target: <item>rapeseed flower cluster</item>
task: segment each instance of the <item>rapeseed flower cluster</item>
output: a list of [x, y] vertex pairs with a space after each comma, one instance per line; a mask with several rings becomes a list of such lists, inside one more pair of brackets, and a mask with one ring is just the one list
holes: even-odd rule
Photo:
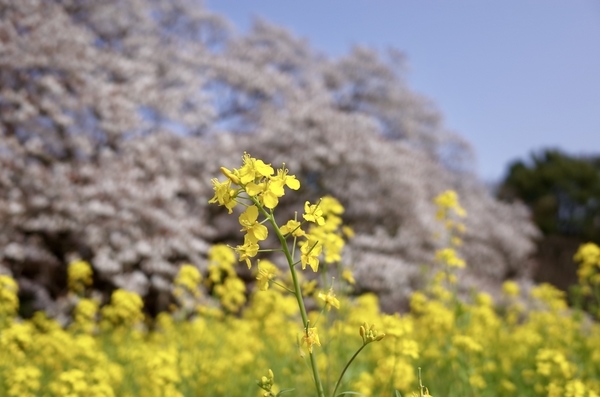
[[185, 264], [180, 267], [180, 269], [173, 283], [174, 289], [173, 295], [177, 296], [181, 296], [185, 294], [189, 294], [195, 297], [199, 296], [199, 290], [198, 288], [202, 279], [200, 272], [195, 266], [189, 264]]
[[577, 273], [579, 281], [579, 290], [583, 296], [583, 302], [589, 311], [595, 314], [597, 318], [600, 318], [600, 246], [590, 242], [580, 246], [578, 250], [574, 256], [574, 260], [580, 264]]
[[133, 292], [121, 289], [117, 289], [112, 293], [110, 303], [102, 308], [101, 312], [102, 316], [102, 325], [104, 328], [121, 327], [133, 327], [140, 324], [144, 320], [144, 316], [142, 312], [143, 304], [141, 297]]
[[246, 285], [238, 276], [234, 268], [235, 262], [235, 255], [231, 249], [225, 245], [220, 244], [212, 247], [209, 251], [209, 265], [208, 267], [209, 275], [207, 279], [207, 285], [212, 291], [214, 296], [218, 298], [223, 308], [232, 313], [238, 313], [247, 300], [246, 293]]
[[[221, 170], [228, 180], [224, 182], [212, 179], [215, 195], [209, 202], [218, 204], [227, 208], [230, 214], [239, 203], [247, 208], [237, 217], [244, 236], [244, 243], [235, 248], [240, 262], [245, 262], [249, 270], [252, 268], [252, 260], [260, 251], [270, 251], [281, 252], [287, 261], [291, 283], [289, 287], [276, 278], [279, 274], [277, 267], [268, 261], [258, 268], [257, 282], [260, 291], [266, 291], [271, 283], [292, 294], [296, 299], [301, 319], [302, 331], [298, 338], [299, 345], [304, 346], [309, 355], [309, 363], [318, 397], [325, 397], [325, 392], [319, 369], [320, 365], [313, 348], [322, 345], [316, 324], [319, 320], [319, 315], [315, 320], [310, 319], [306, 308], [305, 299], [309, 294], [301, 287], [305, 286], [313, 292], [316, 285], [314, 281], [309, 284], [301, 283], [301, 276], [296, 269], [297, 264], [304, 270], [308, 267], [316, 273], [322, 260], [327, 265], [341, 261], [341, 251], [344, 245], [343, 232], [347, 236], [353, 234], [350, 228], [342, 229], [342, 220], [340, 216], [344, 210], [343, 206], [333, 197], [324, 197], [314, 204], [306, 201], [304, 206], [303, 221], [299, 221], [297, 211], [294, 217], [281, 224], [276, 221], [274, 211], [285, 191], [284, 186], [297, 191], [300, 187], [300, 183], [294, 175], [290, 175], [284, 164], [276, 173], [270, 165], [245, 153], [242, 168], [230, 170], [222, 166]], [[318, 298], [324, 301], [328, 311], [333, 307], [341, 308], [332, 286], [327, 293], [320, 292]], [[270, 225], [279, 240], [279, 247], [266, 250], [259, 247], [269, 237], [269, 229], [265, 224]], [[348, 367], [367, 343], [363, 344], [349, 360], [342, 372], [334, 390], [334, 395]], [[352, 276], [347, 273], [342, 273], [347, 280], [352, 280]], [[327, 271], [326, 266], [321, 266], [321, 273], [325, 275]], [[270, 390], [259, 384], [266, 391], [265, 395], [269, 395]], [[380, 334], [376, 341], [381, 340], [385, 334]], [[369, 332], [374, 333], [373, 325]]]
[[93, 280], [92, 278], [93, 274], [92, 268], [88, 262], [81, 260], [77, 260], [70, 263], [67, 269], [67, 274], [68, 286], [69, 290], [77, 294], [83, 293], [86, 287], [88, 287], [92, 284]]
[[19, 302], [17, 294], [18, 292], [18, 286], [16, 282], [9, 276], [0, 274], [0, 325], [5, 319], [9, 319], [16, 314], [19, 306]]
[[435, 255], [435, 262], [441, 266], [440, 270], [434, 274], [432, 288], [441, 300], [452, 298], [456, 294], [453, 288], [451, 293], [442, 286], [445, 284], [449, 285], [457, 283], [457, 275], [456, 270], [463, 269], [466, 265], [465, 260], [461, 258], [457, 252], [457, 248], [462, 245], [462, 240], [461, 236], [465, 231], [465, 225], [460, 220], [466, 216], [466, 212], [459, 202], [456, 192], [448, 190], [434, 198], [434, 202], [437, 207], [436, 219], [442, 223], [445, 233], [442, 239], [441, 247], [436, 250]]
[[595, 286], [600, 284], [600, 247], [593, 243], [587, 243], [580, 246], [573, 259], [581, 264], [578, 269], [578, 275], [580, 284], [590, 287]]
[[[344, 295], [337, 295], [341, 307], [316, 326], [320, 347], [309, 330], [307, 338], [313, 349], [324, 349], [319, 361], [326, 369], [322, 375], [324, 389], [331, 392], [338, 378], [333, 372], [342, 370], [354, 351], [351, 341], [361, 341], [361, 333], [373, 340], [381, 334], [369, 333], [372, 323], [386, 332], [385, 341], [369, 345], [348, 369], [339, 390], [349, 389], [371, 396], [392, 396], [395, 388], [407, 396], [417, 389], [417, 367], [423, 368], [423, 378], [432, 394], [452, 397], [469, 395], [526, 396], [573, 396], [596, 397], [600, 394], [600, 325], [565, 306], [563, 296], [544, 284], [526, 295], [513, 286], [508, 289], [506, 299], [530, 299], [533, 304], [530, 310], [521, 309], [518, 321], [508, 321], [510, 313], [487, 295], [474, 294], [471, 301], [440, 300], [429, 289], [413, 294], [410, 312], [402, 315], [380, 313], [376, 295], [364, 294], [352, 299]], [[200, 395], [223, 396], [237, 395], [255, 383], [258, 368], [271, 368], [279, 384], [294, 387], [289, 396], [310, 395], [312, 376], [304, 371], [305, 363], [296, 341], [299, 312], [295, 297], [280, 287], [273, 286], [265, 291], [255, 288], [240, 314], [232, 314], [222, 306], [200, 300], [198, 309], [193, 317], [180, 318], [168, 313], [160, 314], [152, 327], [116, 326], [102, 328], [104, 308], [119, 305], [119, 298], [96, 310], [97, 303], [82, 304], [93, 308], [74, 316], [73, 323], [65, 328], [40, 313], [29, 320], [18, 320], [14, 307], [10, 320], [0, 327], [0, 396], [129, 396]], [[91, 333], [83, 332], [86, 327], [75, 327], [77, 315], [84, 318], [83, 324], [96, 324]], [[222, 246], [215, 249], [215, 256], [235, 257]], [[317, 308], [308, 315], [314, 325], [321, 311]], [[279, 390], [275, 384], [270, 391], [276, 395]], [[209, 310], [220, 315], [206, 315]]]

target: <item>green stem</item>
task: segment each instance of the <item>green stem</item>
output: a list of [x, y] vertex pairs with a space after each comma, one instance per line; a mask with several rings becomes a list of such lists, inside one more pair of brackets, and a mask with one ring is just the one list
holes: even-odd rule
[[276, 285], [281, 288], [293, 294], [296, 292], [288, 288], [284, 285], [273, 280], [269, 280], [275, 285]]
[[[270, 222], [279, 240], [290, 269], [294, 286], [294, 294], [296, 297], [302, 319], [304, 329], [306, 330], [309, 325], [308, 316], [302, 296], [300, 285], [294, 265], [294, 261], [285, 238], [281, 232], [274, 218], [273, 214], [268, 213], [253, 196], [252, 199], [257, 207]], [[314, 381], [317, 391], [318, 397], [325, 397], [323, 386], [320, 378], [315, 355], [311, 352], [309, 352]]]
[[363, 344], [354, 354], [348, 362], [341, 373], [340, 377], [336, 383], [334, 390], [331, 397], [335, 397], [336, 394], [335, 394], [340, 384], [345, 373], [351, 364], [358, 355], [367, 344]]

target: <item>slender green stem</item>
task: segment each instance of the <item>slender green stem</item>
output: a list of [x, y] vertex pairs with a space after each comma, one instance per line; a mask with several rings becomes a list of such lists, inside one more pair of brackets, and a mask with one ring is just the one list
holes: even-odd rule
[[259, 249], [258, 252], [283, 252], [283, 250], [281, 249]]
[[[302, 319], [304, 329], [306, 330], [309, 326], [308, 317], [301, 291], [300, 285], [294, 264], [294, 261], [285, 238], [281, 232], [276, 222], [272, 213], [268, 213], [253, 196], [252, 199], [257, 207], [270, 222], [279, 240], [290, 269], [294, 286], [294, 295], [296, 296]], [[315, 355], [311, 352], [309, 352], [314, 381], [317, 391], [318, 397], [325, 397], [323, 386], [320, 378]]]
[[339, 378], [337, 382], [336, 383], [334, 390], [331, 397], [335, 397], [336, 394], [335, 394], [337, 390], [341, 383], [343, 377], [345, 373], [351, 364], [358, 355], [365, 347], [368, 344], [363, 344], [354, 354], [348, 362], [341, 373]]
[[288, 288], [284, 285], [273, 280], [270, 280], [270, 282], [287, 291], [293, 294], [296, 292]]

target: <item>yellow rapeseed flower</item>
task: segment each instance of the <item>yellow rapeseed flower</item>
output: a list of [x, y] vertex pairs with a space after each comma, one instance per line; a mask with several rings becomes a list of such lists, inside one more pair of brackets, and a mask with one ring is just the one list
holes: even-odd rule
[[243, 227], [240, 231], [245, 231], [249, 242], [256, 243], [266, 239], [268, 235], [268, 228], [257, 221], [259, 213], [258, 208], [253, 205], [248, 207], [239, 217], [239, 222]]
[[318, 257], [322, 251], [322, 245], [317, 241], [311, 238], [309, 238], [300, 248], [301, 253], [301, 257], [302, 269], [304, 270], [307, 265], [311, 267], [314, 272], [318, 272], [319, 261]]
[[309, 353], [312, 353], [314, 345], [321, 346], [321, 345], [318, 334], [317, 333], [317, 328], [315, 327], [309, 327], [311, 328], [307, 328], [302, 339], [302, 344], [306, 344], [307, 350], [308, 348]]
[[143, 320], [144, 316], [142, 312], [143, 306], [143, 302], [140, 296], [133, 292], [122, 289], [117, 289], [112, 294], [110, 304], [103, 307], [101, 311], [104, 321], [104, 325], [112, 324], [114, 326], [131, 326], [137, 324]]
[[239, 179], [242, 185], [247, 185], [248, 183], [255, 182], [255, 180], [264, 177], [270, 177], [274, 172], [274, 171], [270, 164], [265, 164], [263, 160], [252, 158], [249, 154], [245, 153], [243, 157], [243, 166], [238, 170], [240, 171], [234, 170], [234, 174], [237, 171], [237, 175], [239, 175]]
[[235, 250], [239, 256], [239, 261], [245, 261], [249, 270], [252, 265], [250, 259], [251, 258], [257, 255], [259, 248], [258, 244], [249, 240], [248, 235], [246, 235], [244, 239], [244, 244], [235, 248]]
[[455, 250], [451, 248], [445, 248], [437, 251], [436, 250], [435, 257], [437, 261], [450, 267], [463, 268], [467, 265], [464, 260], [458, 257]]
[[25, 366], [18, 366], [9, 371], [6, 377], [7, 391], [7, 397], [34, 397], [40, 389], [40, 379], [42, 374], [39, 368], [32, 365], [27, 365]]
[[294, 237], [300, 237], [305, 235], [305, 233], [301, 228], [301, 224], [299, 221], [293, 220], [289, 220], [285, 225], [281, 226], [280, 230], [283, 235], [286, 235], [291, 233]]
[[210, 249], [208, 253], [209, 258], [210, 262], [220, 265], [230, 265], [232, 266], [235, 262], [235, 253], [231, 248], [224, 244], [214, 244]]
[[279, 272], [279, 269], [271, 262], [267, 260], [263, 260], [258, 262], [258, 274], [256, 278], [258, 286], [261, 291], [266, 291], [269, 287], [269, 281], [273, 279]]
[[319, 204], [312, 204], [308, 201], [305, 202], [303, 218], [307, 221], [315, 223], [322, 227], [325, 223], [325, 220], [323, 216], [323, 210], [321, 209]]
[[439, 195], [434, 199], [434, 203], [438, 206], [438, 211], [436, 217], [441, 220], [447, 217], [447, 213], [449, 210], [453, 210], [455, 214], [461, 217], [466, 216], [466, 212], [463, 207], [459, 204], [458, 197], [457, 193], [452, 190], [447, 190]]
[[331, 310], [331, 307], [335, 307], [337, 309], [341, 308], [340, 307], [340, 303], [338, 299], [336, 298], [332, 288], [330, 288], [326, 295], [322, 292], [319, 292], [318, 297], [320, 299], [324, 301], [328, 310]]
[[520, 294], [520, 290], [519, 286], [516, 282], [508, 280], [502, 284], [502, 290], [506, 296], [515, 297]]
[[91, 267], [89, 263], [85, 261], [81, 260], [77, 260], [70, 263], [67, 270], [68, 278], [68, 286], [70, 290], [76, 293], [80, 293], [84, 292], [85, 288], [92, 284], [92, 280], [93, 272]]
[[346, 268], [342, 272], [342, 279], [343, 279], [347, 282], [352, 285], [356, 284], [356, 281], [351, 270]]
[[5, 317], [11, 317], [15, 315], [18, 309], [19, 305], [18, 294], [18, 286], [16, 282], [9, 276], [0, 274], [0, 318]]
[[344, 208], [338, 200], [331, 196], [326, 196], [321, 199], [319, 206], [323, 212], [325, 216], [334, 214], [335, 215], [339, 215], [344, 212]]
[[483, 347], [471, 337], [466, 335], [456, 335], [452, 337], [452, 344], [458, 349], [462, 351], [475, 353], [483, 351]]
[[96, 318], [98, 311], [99, 304], [95, 300], [82, 298], [79, 301], [73, 312], [74, 323], [70, 327], [77, 332], [92, 333], [96, 326]]
[[567, 308], [567, 304], [565, 298], [565, 292], [558, 289], [550, 284], [546, 283], [542, 283], [531, 290], [531, 296], [547, 304], [550, 309], [555, 310], [562, 310]]
[[573, 259], [580, 264], [577, 272], [580, 284], [589, 289], [589, 285], [600, 284], [600, 247], [593, 243], [587, 243], [580, 246]]
[[202, 279], [202, 277], [198, 269], [194, 265], [188, 264], [183, 264], [180, 268], [174, 281], [175, 288], [182, 288], [190, 293], [195, 294], [200, 283]]
[[212, 178], [211, 182], [215, 191], [215, 195], [207, 202], [212, 203], [218, 203], [219, 206], [225, 206], [228, 210], [229, 215], [233, 212], [233, 208], [237, 205], [236, 198], [238, 191], [231, 188], [231, 179], [224, 182], [220, 182], [217, 178]]

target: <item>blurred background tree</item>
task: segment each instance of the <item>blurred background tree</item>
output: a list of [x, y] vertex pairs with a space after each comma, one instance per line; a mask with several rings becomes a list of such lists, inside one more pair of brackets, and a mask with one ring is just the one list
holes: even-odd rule
[[430, 100], [411, 90], [404, 81], [404, 58], [398, 50], [384, 53], [358, 46], [337, 59], [328, 58], [280, 27], [258, 19], [247, 34], [237, 36], [226, 21], [193, 0], [34, 0], [22, 1], [0, 0], [0, 272], [11, 273], [19, 281], [23, 308], [61, 311], [57, 303], [66, 293], [66, 263], [80, 257], [94, 266], [94, 288], [106, 296], [118, 286], [141, 294], [152, 312], [168, 307], [171, 283], [180, 264], [188, 262], [205, 270], [207, 249], [213, 243], [239, 242], [239, 223], [206, 203], [213, 194], [210, 179], [219, 176], [219, 166], [236, 167], [244, 150], [277, 166], [283, 162], [302, 180], [303, 188], [280, 203], [279, 216], [290, 216], [308, 200], [314, 201], [329, 193], [346, 206], [345, 221], [357, 230], [344, 260], [354, 266], [359, 291], [377, 291], [386, 310], [398, 310], [422, 280], [421, 265], [431, 262], [440, 240], [432, 199], [447, 188], [456, 189], [469, 215], [463, 255], [470, 265], [458, 280], [464, 292], [473, 284], [492, 292], [507, 278], [528, 279], [536, 229], [522, 204], [501, 202], [493, 197], [472, 172], [473, 154], [469, 144], [444, 126], [441, 113]]
[[524, 202], [531, 210], [533, 220], [542, 232], [542, 238], [538, 240], [537, 265], [535, 277], [538, 281], [548, 281], [564, 289], [576, 283], [576, 264], [571, 260], [580, 244], [588, 242], [600, 243], [600, 156], [572, 156], [555, 149], [548, 149], [537, 153], [533, 153], [528, 161], [519, 160], [510, 165], [507, 175], [498, 189], [498, 197], [511, 202], [517, 200]]

